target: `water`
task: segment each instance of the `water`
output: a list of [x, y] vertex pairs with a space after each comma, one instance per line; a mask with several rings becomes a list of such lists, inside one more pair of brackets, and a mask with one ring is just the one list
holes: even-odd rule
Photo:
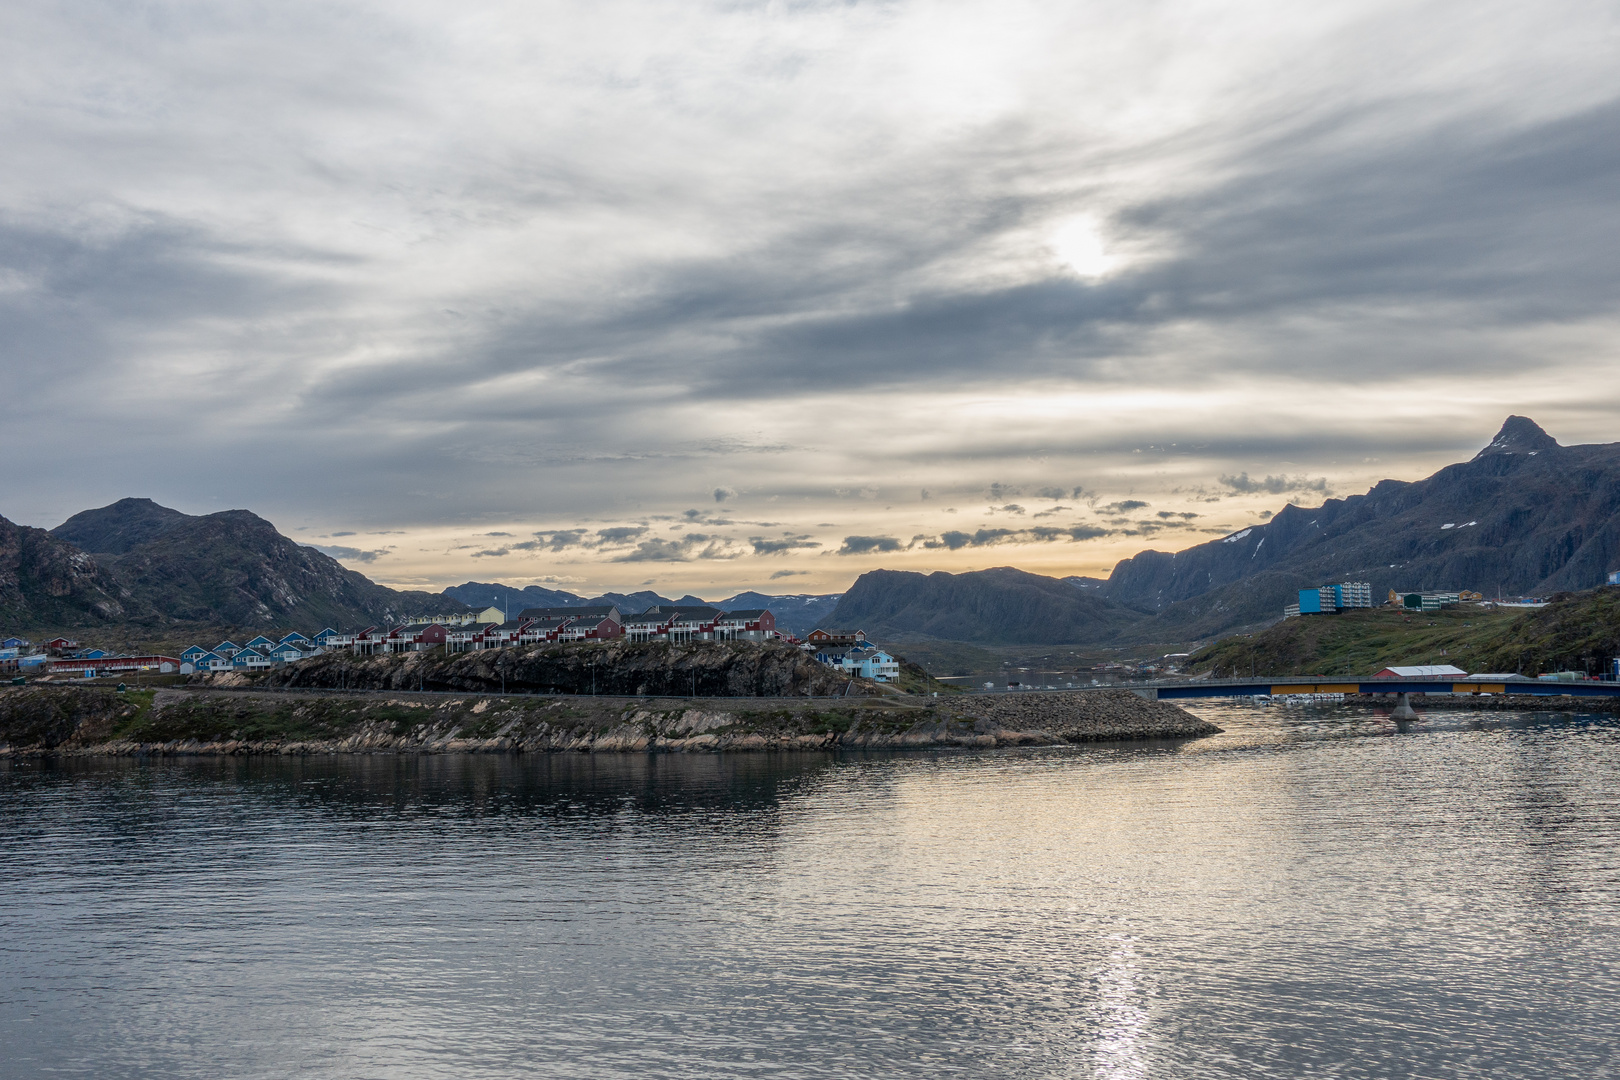
[[695, 757], [365, 758], [0, 764], [0, 1075], [23, 1077], [1165, 1077], [1613, 1077], [1620, 1010], [1620, 723], [1593, 717], [1436, 713], [1404, 731], [1356, 707], [1196, 706], [1229, 732], [1201, 741], [986, 753]]

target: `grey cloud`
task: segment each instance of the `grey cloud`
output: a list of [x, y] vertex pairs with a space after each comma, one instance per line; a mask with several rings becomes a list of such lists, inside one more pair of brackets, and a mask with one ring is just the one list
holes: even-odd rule
[[749, 541], [756, 555], [782, 554], [797, 550], [813, 549], [823, 546], [818, 542], [811, 540], [808, 535], [786, 535], [781, 539], [772, 539], [761, 537], [751, 537]]
[[993, 510], [1021, 515], [1025, 513], [1025, 508], [1017, 504], [1007, 504], [997, 507], [992, 507]]
[[878, 552], [883, 553], [901, 551], [904, 545], [898, 538], [887, 536], [846, 536], [836, 555], [854, 555]]
[[1100, 508], [1101, 512], [1113, 514], [1125, 513], [1131, 511], [1148, 507], [1149, 503], [1139, 500], [1125, 500], [1109, 504]]
[[370, 563], [387, 554], [389, 549], [364, 550], [343, 546], [333, 546], [311, 545], [320, 551], [338, 560]]
[[644, 526], [634, 526], [630, 527], [614, 527], [598, 530], [596, 534], [599, 543], [606, 545], [620, 545], [628, 543], [634, 539], [644, 534], [649, 530]]
[[797, 570], [780, 570], [774, 572], [769, 576], [771, 580], [778, 580], [784, 578], [795, 576], [808, 576], [809, 571]]
[[535, 534], [536, 538], [554, 552], [559, 552], [572, 547], [585, 546], [587, 530], [581, 529], [571, 529], [548, 532], [539, 532]]
[[947, 531], [941, 534], [938, 541], [925, 543], [924, 547], [944, 547], [954, 551], [969, 546], [984, 546], [1000, 542], [1016, 534], [1013, 530], [1001, 529], [981, 529], [971, 534], [961, 531]]
[[1281, 494], [1291, 492], [1327, 492], [1327, 482], [1325, 478], [1311, 479], [1303, 476], [1269, 475], [1260, 480], [1253, 480], [1244, 472], [1235, 476], [1223, 474], [1219, 479], [1222, 484], [1239, 493], [1260, 493]]
[[724, 487], [719, 487], [714, 490], [713, 495], [715, 502], [719, 503], [723, 502], [737, 494], [735, 490]]
[[352, 531], [337, 531], [330, 534], [331, 537], [336, 538], [356, 535], [356, 533]]
[[1036, 526], [1026, 529], [980, 529], [971, 533], [957, 530], [943, 532], [936, 538], [921, 536], [914, 538], [914, 544], [921, 540], [924, 549], [946, 549], [954, 551], [970, 547], [980, 547], [1011, 543], [1048, 543], [1065, 540], [1073, 542], [1114, 535], [1115, 531], [1086, 525], [1066, 526], [1068, 527]]
[[485, 549], [474, 552], [471, 557], [475, 558], [494, 557], [504, 557], [510, 553], [510, 548], [505, 547], [494, 549]]
[[660, 562], [682, 562], [715, 559], [734, 559], [742, 553], [731, 549], [723, 539], [705, 534], [692, 533], [672, 539], [657, 538], [641, 541], [632, 552], [617, 556], [610, 561], [628, 563], [651, 561]]

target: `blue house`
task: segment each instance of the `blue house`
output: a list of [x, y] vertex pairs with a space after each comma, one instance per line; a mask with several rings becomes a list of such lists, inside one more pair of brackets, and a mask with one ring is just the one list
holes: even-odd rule
[[245, 647], [230, 659], [233, 669], [261, 669], [270, 667], [272, 663], [268, 655], [256, 649]]
[[31, 644], [27, 640], [16, 637], [9, 637], [0, 642], [0, 648], [19, 648]]
[[106, 651], [98, 649], [81, 650], [77, 655], [77, 659], [87, 659], [92, 660], [105, 658], [109, 655]]
[[209, 651], [198, 646], [193, 645], [186, 648], [179, 655], [179, 659], [183, 662], [187, 662], [197, 665], [199, 660], [205, 656], [210, 655]]
[[212, 651], [220, 656], [228, 659], [237, 654], [242, 648], [227, 640], [217, 645], [216, 645]]
[[338, 635], [334, 629], [328, 627], [323, 629], [315, 635], [313, 640], [317, 646], [324, 647], [328, 639]]
[[295, 661], [302, 658], [303, 652], [295, 642], [284, 642], [277, 645], [267, 651], [270, 659], [276, 662], [283, 663]]
[[297, 643], [303, 646], [307, 646], [311, 640], [298, 631], [293, 631], [283, 637], [278, 644]]
[[265, 649], [273, 646], [278, 643], [262, 635], [258, 635], [244, 646], [245, 649]]

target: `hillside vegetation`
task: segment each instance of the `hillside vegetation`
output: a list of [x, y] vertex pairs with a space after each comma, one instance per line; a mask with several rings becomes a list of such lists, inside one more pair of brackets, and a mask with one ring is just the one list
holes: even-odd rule
[[1559, 594], [1546, 608], [1526, 610], [1467, 607], [1420, 615], [1384, 608], [1288, 619], [1262, 632], [1223, 639], [1189, 658], [1189, 670], [1223, 676], [1298, 675], [1367, 676], [1391, 665], [1452, 664], [1473, 673], [1518, 673], [1530, 675], [1559, 670], [1600, 671], [1620, 652], [1620, 586], [1577, 593]]

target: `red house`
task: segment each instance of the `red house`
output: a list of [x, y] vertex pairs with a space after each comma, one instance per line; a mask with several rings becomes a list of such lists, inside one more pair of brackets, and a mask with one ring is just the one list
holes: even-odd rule
[[768, 640], [776, 636], [776, 625], [773, 613], [767, 609], [744, 609], [722, 613], [714, 622], [714, 636], [716, 640]]
[[610, 640], [622, 635], [622, 625], [610, 615], [598, 616], [590, 616], [572, 619], [559, 634], [559, 640], [581, 641], [586, 640]]
[[847, 646], [862, 643], [867, 639], [863, 630], [858, 630], [851, 634], [840, 634], [829, 632], [818, 628], [811, 631], [806, 640], [807, 644], [813, 646]]
[[447, 628], [440, 623], [416, 623], [397, 627], [388, 634], [384, 650], [391, 652], [416, 651], [444, 645], [446, 641]]

